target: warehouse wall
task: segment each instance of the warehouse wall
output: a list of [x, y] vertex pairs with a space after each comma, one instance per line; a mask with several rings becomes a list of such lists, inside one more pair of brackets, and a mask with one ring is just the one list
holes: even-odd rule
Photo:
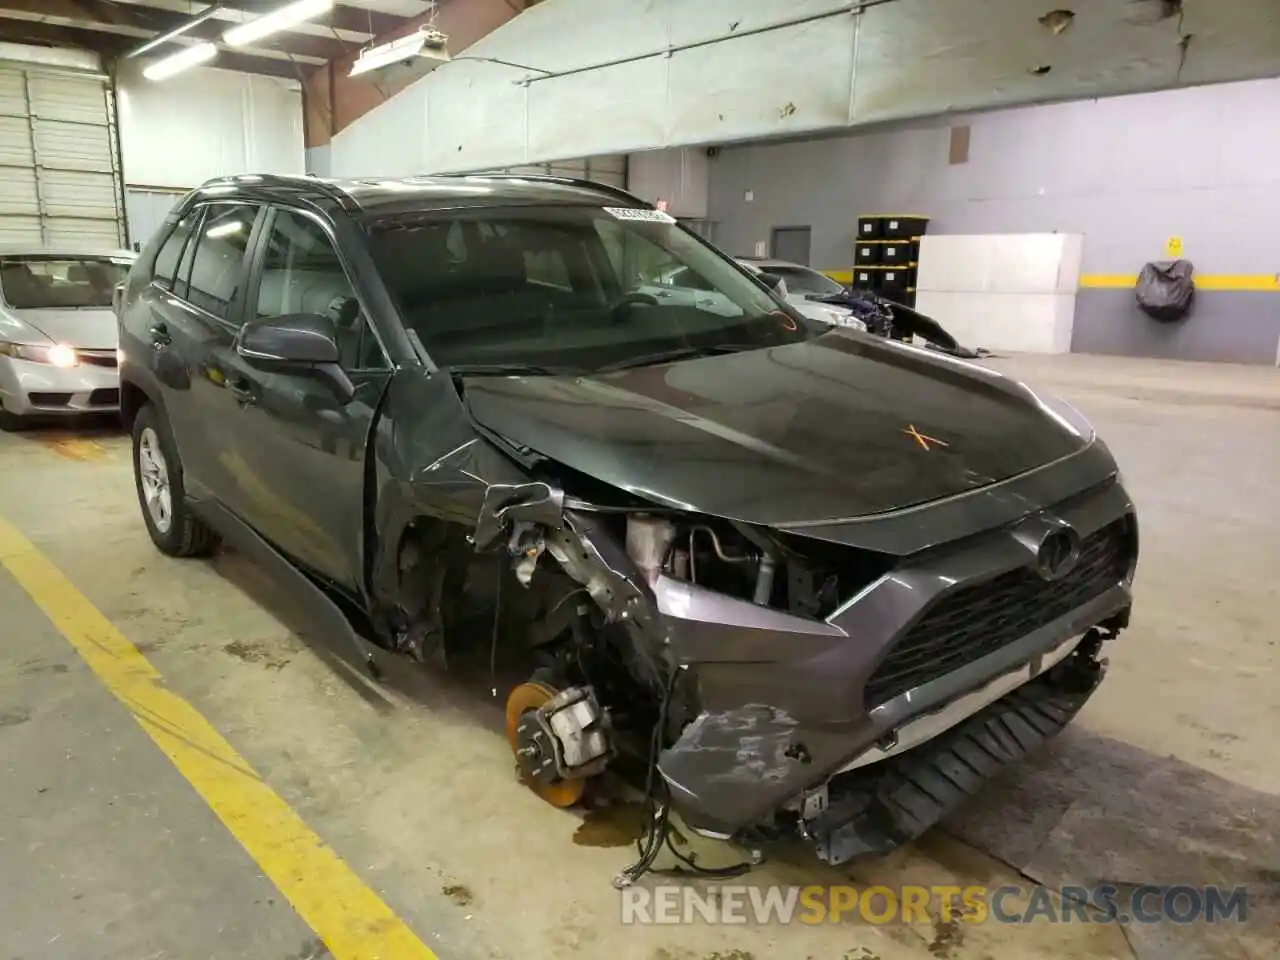
[[[1280, 246], [1274, 235], [1280, 214], [1280, 78], [1000, 111], [949, 120], [917, 121], [861, 135], [726, 148], [710, 164], [710, 211], [716, 241], [730, 253], [747, 253], [776, 226], [812, 225], [812, 264], [837, 271], [851, 266], [855, 216], [860, 212], [922, 213], [933, 217], [930, 233], [1084, 233], [1084, 274], [1072, 341], [1075, 351], [1276, 364], [1280, 338]], [[1202, 283], [1192, 319], [1167, 328], [1146, 319], [1133, 304], [1133, 279], [1144, 262], [1168, 258], [1167, 243], [1181, 237], [1185, 256], [1195, 264]], [[949, 164], [951, 125], [970, 126], [969, 162]]]
[[[1180, 15], [1168, 0], [1073, 0], [1061, 10], [1021, 0], [643, 0], [545, 0], [463, 49], [460, 55], [376, 107], [333, 137], [332, 168], [338, 174], [393, 174], [500, 167], [565, 158], [796, 135], [963, 110], [1280, 75], [1280, 5], [1274, 0], [1185, 0]], [[374, 97], [379, 78], [371, 75], [365, 92]], [[463, 30], [453, 52], [470, 40]]]
[[709, 159], [704, 148], [673, 148], [664, 150], [637, 153], [630, 156], [628, 186], [631, 192], [652, 203], [666, 200], [668, 212], [681, 219], [705, 220], [708, 215]]
[[156, 84], [134, 73], [121, 76], [118, 89], [119, 123], [131, 241], [145, 241], [184, 192], [213, 177], [247, 172], [291, 174], [305, 173], [301, 89], [298, 81], [199, 67]]

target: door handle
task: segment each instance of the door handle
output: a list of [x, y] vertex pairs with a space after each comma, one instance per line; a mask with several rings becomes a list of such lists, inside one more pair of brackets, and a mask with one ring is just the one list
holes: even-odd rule
[[257, 403], [257, 397], [252, 388], [251, 382], [244, 377], [227, 380], [227, 387], [237, 402], [242, 405], [250, 405]]
[[166, 324], [162, 322], [158, 322], [151, 326], [149, 332], [151, 336], [153, 347], [159, 348], [169, 346], [173, 341]]

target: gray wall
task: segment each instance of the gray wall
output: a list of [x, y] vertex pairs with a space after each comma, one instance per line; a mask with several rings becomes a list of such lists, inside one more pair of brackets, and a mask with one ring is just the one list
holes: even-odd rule
[[[812, 264], [823, 269], [846, 269], [851, 265], [855, 218], [861, 212], [923, 213], [932, 217], [931, 233], [1039, 232], [1059, 231], [1085, 234], [1084, 274], [1135, 275], [1148, 260], [1164, 259], [1167, 239], [1178, 235], [1199, 275], [1280, 275], [1280, 78], [1010, 110], [900, 125], [862, 134], [822, 139], [724, 148], [710, 164], [710, 211], [716, 242], [730, 253], [747, 253], [776, 226], [812, 225]], [[1200, 292], [1196, 314], [1177, 329], [1161, 328], [1138, 313], [1127, 290], [1083, 290], [1077, 309], [1074, 350], [1275, 364], [1280, 333], [1280, 293]], [[951, 166], [948, 156], [951, 123], [972, 126], [969, 162]]]
[[125, 201], [129, 244], [145, 244], [161, 225], [170, 211], [184, 195], [186, 191], [151, 189], [125, 186]]
[[322, 177], [327, 177], [331, 175], [331, 152], [329, 143], [318, 146], [306, 148], [305, 153], [305, 169], [307, 173]]
[[665, 200], [672, 215], [683, 219], [706, 220], [708, 207], [709, 159], [704, 148], [669, 148], [669, 149], [630, 154], [627, 186], [630, 191], [652, 203]]

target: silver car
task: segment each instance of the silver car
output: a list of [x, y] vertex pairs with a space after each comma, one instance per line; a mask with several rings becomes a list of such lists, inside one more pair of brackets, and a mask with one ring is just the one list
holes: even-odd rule
[[840, 284], [811, 267], [782, 260], [738, 258], [738, 262], [744, 267], [757, 275], [766, 274], [779, 278], [781, 282], [776, 292], [806, 317], [835, 325], [866, 331], [866, 324], [850, 310], [842, 306], [817, 302], [810, 296], [837, 296], [846, 292]]
[[16, 430], [28, 416], [58, 416], [116, 411], [120, 407], [116, 319], [112, 309], [113, 289], [126, 276], [135, 256], [131, 251], [97, 251], [81, 249], [40, 249], [0, 247], [0, 429]]

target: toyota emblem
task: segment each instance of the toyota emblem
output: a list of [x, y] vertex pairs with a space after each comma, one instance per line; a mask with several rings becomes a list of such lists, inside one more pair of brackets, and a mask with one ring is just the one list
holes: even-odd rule
[[1057, 580], [1069, 574], [1075, 567], [1079, 559], [1080, 551], [1079, 537], [1070, 526], [1052, 530], [1041, 542], [1037, 554], [1036, 563], [1037, 571], [1042, 578], [1049, 581]]

